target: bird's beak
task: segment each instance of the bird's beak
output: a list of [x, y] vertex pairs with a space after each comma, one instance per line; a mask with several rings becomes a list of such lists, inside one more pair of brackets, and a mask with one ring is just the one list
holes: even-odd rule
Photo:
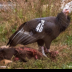
[[66, 14], [68, 17], [69, 13], [71, 13], [69, 9], [67, 11], [66, 9]]
[[69, 15], [70, 11], [69, 9], [65, 11], [67, 12], [65, 13], [68, 13]]

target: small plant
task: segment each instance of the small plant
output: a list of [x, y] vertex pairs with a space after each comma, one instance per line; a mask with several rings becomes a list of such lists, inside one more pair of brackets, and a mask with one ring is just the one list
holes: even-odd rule
[[66, 69], [72, 69], [72, 62], [71, 62], [67, 64], [63, 64], [63, 67], [61, 68]]
[[65, 41], [66, 44], [70, 46], [72, 45], [72, 35], [68, 35], [66, 40]]

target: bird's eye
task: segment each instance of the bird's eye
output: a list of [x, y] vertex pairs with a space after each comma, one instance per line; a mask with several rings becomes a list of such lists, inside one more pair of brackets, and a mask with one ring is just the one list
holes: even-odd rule
[[64, 9], [67, 10], [69, 9]]

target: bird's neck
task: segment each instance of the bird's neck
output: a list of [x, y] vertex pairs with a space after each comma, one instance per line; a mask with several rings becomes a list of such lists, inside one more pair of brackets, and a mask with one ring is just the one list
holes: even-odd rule
[[62, 32], [69, 26], [70, 21], [70, 17], [65, 15], [62, 11], [61, 13], [58, 14], [56, 18], [56, 23], [59, 27], [61, 33]]

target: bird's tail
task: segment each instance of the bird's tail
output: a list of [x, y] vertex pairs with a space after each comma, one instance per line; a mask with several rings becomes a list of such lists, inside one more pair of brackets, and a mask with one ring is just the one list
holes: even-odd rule
[[16, 46], [16, 42], [19, 37], [20, 34], [19, 31], [16, 31], [10, 38], [8, 43], [6, 44], [12, 46]]
[[[8, 43], [6, 44], [8, 45], [12, 46], [10, 45], [14, 46], [16, 45], [16, 43], [17, 39], [21, 36], [21, 32], [25, 31], [24, 30], [23, 28], [26, 23], [26, 22], [22, 24], [18, 29], [19, 30], [15, 32], [10, 38]], [[14, 42], [14, 43], [13, 44], [13, 42]]]

